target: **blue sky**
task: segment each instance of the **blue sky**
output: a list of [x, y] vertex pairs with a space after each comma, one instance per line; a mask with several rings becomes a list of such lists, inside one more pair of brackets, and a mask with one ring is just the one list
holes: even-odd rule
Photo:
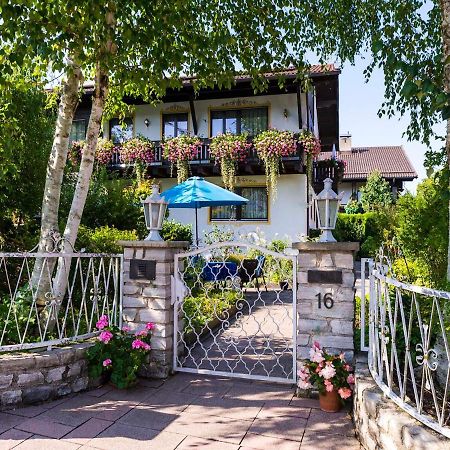
[[[376, 114], [384, 98], [384, 80], [382, 71], [377, 70], [367, 84], [364, 80], [363, 71], [368, 62], [360, 59], [355, 66], [345, 65], [340, 76], [340, 134], [349, 131], [352, 135], [352, 146], [403, 145], [420, 179], [426, 176], [423, 164], [426, 146], [417, 141], [409, 142], [406, 137], [402, 135], [406, 129], [409, 122], [408, 117], [399, 117], [389, 119], [384, 117], [380, 119]], [[406, 189], [414, 191], [418, 182], [406, 183]], [[443, 122], [435, 129], [443, 134], [444, 130]], [[443, 145], [436, 141], [432, 144], [434, 149], [438, 149]]]

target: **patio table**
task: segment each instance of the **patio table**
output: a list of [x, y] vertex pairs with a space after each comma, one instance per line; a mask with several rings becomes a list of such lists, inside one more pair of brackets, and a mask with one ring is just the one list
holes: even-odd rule
[[223, 281], [227, 279], [231, 279], [237, 276], [238, 271], [236, 263], [232, 262], [221, 262], [211, 261], [207, 262], [202, 271], [201, 278], [205, 281], [213, 281], [211, 282], [219, 281]]

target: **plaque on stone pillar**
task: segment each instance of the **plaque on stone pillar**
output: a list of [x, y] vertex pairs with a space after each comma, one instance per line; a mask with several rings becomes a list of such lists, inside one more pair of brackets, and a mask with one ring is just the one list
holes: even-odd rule
[[156, 276], [156, 260], [150, 260], [130, 259], [130, 279], [137, 280], [144, 280], [151, 281], [155, 280]]
[[342, 284], [342, 270], [308, 270], [307, 276], [308, 278], [308, 283], [334, 284]]

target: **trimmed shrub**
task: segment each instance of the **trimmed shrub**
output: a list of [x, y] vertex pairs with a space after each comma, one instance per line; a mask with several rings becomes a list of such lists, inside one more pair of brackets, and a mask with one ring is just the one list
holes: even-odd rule
[[163, 222], [161, 233], [162, 238], [166, 241], [187, 241], [192, 244], [192, 225], [188, 224], [183, 224], [179, 222], [172, 220], [167, 220]]
[[92, 229], [80, 225], [77, 241], [77, 249], [85, 249], [86, 252], [95, 253], [122, 253], [122, 247], [116, 244], [118, 240], [134, 240], [139, 239], [136, 230], [119, 230], [113, 227], [105, 226]]

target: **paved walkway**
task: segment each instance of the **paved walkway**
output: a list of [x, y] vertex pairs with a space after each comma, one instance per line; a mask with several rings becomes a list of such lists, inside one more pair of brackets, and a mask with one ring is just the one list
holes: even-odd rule
[[294, 388], [283, 386], [236, 379], [206, 377], [181, 373], [165, 381], [143, 380], [133, 389], [126, 391], [117, 390], [107, 386], [50, 403], [0, 413], [0, 449], [98, 449], [113, 450], [117, 449], [136, 450], [140, 449], [173, 450], [200, 449], [223, 450], [277, 449], [284, 450], [332, 450], [339, 449], [352, 450], [361, 449], [356, 439], [350, 417], [346, 412], [331, 414], [321, 412], [318, 408], [318, 401], [293, 397]]

